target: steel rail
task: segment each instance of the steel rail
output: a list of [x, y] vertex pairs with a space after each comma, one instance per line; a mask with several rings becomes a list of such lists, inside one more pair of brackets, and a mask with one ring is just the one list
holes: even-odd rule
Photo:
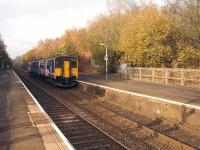
[[90, 125], [98, 131], [109, 139], [114, 143], [121, 147], [123, 149], [128, 150], [130, 149], [115, 139], [104, 131], [95, 125], [91, 122], [86, 119], [78, 113], [74, 111], [74, 110], [64, 103], [57, 98], [51, 95], [47, 90], [42, 87], [37, 83], [31, 80], [24, 76], [22, 77], [22, 75], [23, 74], [18, 72], [18, 70], [16, 73], [21, 75], [20, 77], [23, 78], [26, 80], [27, 80], [40, 89], [44, 92], [50, 97], [54, 99], [58, 102], [63, 105], [69, 110], [73, 113], [77, 115], [77, 116], [83, 120], [88, 124]]

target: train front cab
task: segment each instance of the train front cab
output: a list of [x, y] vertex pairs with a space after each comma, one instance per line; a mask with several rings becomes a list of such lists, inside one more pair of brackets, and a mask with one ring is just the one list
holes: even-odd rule
[[57, 82], [56, 84], [59, 86], [66, 87], [70, 87], [75, 86], [79, 83], [77, 82], [78, 78], [78, 60], [77, 60], [73, 58], [69, 57], [65, 56], [67, 57], [61, 57], [55, 58], [55, 67], [54, 78]]

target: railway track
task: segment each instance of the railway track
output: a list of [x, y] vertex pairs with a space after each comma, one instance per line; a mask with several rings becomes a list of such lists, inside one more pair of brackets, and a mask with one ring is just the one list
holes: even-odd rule
[[[105, 131], [110, 135], [128, 147], [132, 149], [199, 149], [200, 145], [199, 143], [200, 139], [199, 132], [195, 135], [192, 130], [185, 130], [184, 127], [174, 125], [167, 122], [161, 119], [153, 118], [149, 118], [146, 116], [141, 116], [136, 113], [125, 110], [115, 105], [117, 101], [110, 102], [110, 101], [98, 99], [96, 96], [80, 90], [81, 89], [65, 90], [60, 89], [56, 88], [53, 88], [47, 84], [38, 80], [33, 79], [36, 83], [41, 84], [42, 87], [46, 89], [50, 95], [54, 95], [58, 99], [64, 103], [75, 111], [82, 116]], [[115, 149], [114, 147], [110, 149]]]
[[[114, 105], [115, 104], [109, 104], [108, 101], [103, 100], [103, 101], [99, 99], [98, 101], [92, 101], [91, 100], [90, 105], [91, 103], [93, 110], [95, 107], [99, 109], [104, 109], [104, 111], [110, 112], [115, 115], [117, 116], [121, 116], [121, 118], [124, 118], [124, 123], [126, 119], [135, 123], [146, 131], [155, 134], [150, 138], [153, 139], [157, 139], [165, 141], [173, 144], [181, 148], [186, 149], [200, 149], [200, 132], [180, 125], [174, 124], [171, 122], [162, 119], [151, 117], [146, 116], [129, 111]], [[77, 99], [80, 98], [84, 99], [84, 95], [87, 96], [95, 97], [95, 95], [90, 94], [86, 92], [80, 91], [65, 91], [66, 95], [68, 95]], [[88, 111], [92, 110], [90, 106], [85, 107], [84, 103], [77, 103], [73, 102], [74, 105], [79, 105], [77, 106], [81, 107], [87, 111]], [[146, 145], [156, 149], [156, 147], [148, 145], [145, 141], [143, 145], [147, 144]], [[130, 131], [128, 128], [128, 132], [124, 131], [127, 135], [130, 134], [131, 129]], [[125, 125], [124, 128], [126, 128]]]
[[80, 150], [96, 150], [94, 149], [103, 150], [127, 150], [128, 148], [116, 140], [87, 120], [85, 118], [57, 99], [49, 94], [46, 90], [39, 86], [39, 84], [35, 83], [27, 78], [18, 71], [16, 71], [17, 74], [35, 97], [46, 112], [53, 121], [65, 136], [70, 142], [75, 149]]
[[[108, 103], [108, 101], [103, 101], [97, 98], [96, 96], [80, 90], [73, 89], [73, 90], [56, 91], [60, 96], [60, 100], [63, 97], [69, 97], [66, 99], [70, 99], [70, 101], [67, 101], [70, 106], [80, 111], [81, 110], [87, 114], [93, 116], [93, 120], [99, 120], [98, 124], [103, 121], [102, 129], [107, 123], [107, 126], [112, 126], [113, 129], [118, 131], [121, 139], [120, 141], [128, 147], [132, 147], [133, 144], [135, 149], [141, 149], [200, 149], [200, 142], [199, 144], [200, 138], [199, 133], [191, 129], [174, 124], [158, 118], [150, 117], [131, 112], [121, 108]], [[144, 137], [139, 137], [132, 131], [140, 129]], [[123, 120], [123, 124], [119, 125], [117, 123], [113, 123], [117, 120]], [[131, 123], [131, 127], [125, 125], [126, 121]], [[114, 133], [112, 130], [110, 134]], [[107, 116], [111, 113], [110, 117]], [[104, 119], [108, 117], [110, 119]], [[114, 119], [112, 122], [112, 117]]]

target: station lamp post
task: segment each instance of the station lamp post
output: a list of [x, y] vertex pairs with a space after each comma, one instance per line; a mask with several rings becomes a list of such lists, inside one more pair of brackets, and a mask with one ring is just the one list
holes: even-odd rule
[[108, 55], [107, 50], [108, 52], [107, 47], [107, 45], [102, 43], [99, 44], [106, 47], [106, 54], [104, 58], [104, 59], [106, 62], [106, 81], [108, 77], [107, 73], [108, 75]]

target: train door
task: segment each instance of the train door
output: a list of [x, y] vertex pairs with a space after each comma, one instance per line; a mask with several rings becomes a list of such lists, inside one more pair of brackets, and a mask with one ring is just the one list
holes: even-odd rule
[[65, 78], [69, 78], [70, 76], [70, 61], [69, 60], [65, 60], [63, 66], [64, 66], [63, 69], [63, 74]]
[[54, 75], [54, 79], [58, 79], [62, 78], [63, 74], [63, 68], [62, 70], [63, 66], [63, 58], [56, 58], [55, 61], [55, 68]]
[[31, 69], [32, 74], [37, 77], [39, 76], [40, 70], [39, 65], [39, 61], [34, 61], [36, 62], [32, 62]]
[[54, 60], [49, 60], [48, 63], [48, 67], [49, 77], [53, 79], [54, 77], [54, 67], [55, 69], [54, 64]]
[[40, 76], [45, 76], [45, 61], [41, 60], [39, 63], [40, 70], [40, 74], [39, 72]]
[[77, 80], [78, 78], [78, 60], [76, 60], [72, 59], [70, 63], [71, 69], [71, 76], [76, 78]]

